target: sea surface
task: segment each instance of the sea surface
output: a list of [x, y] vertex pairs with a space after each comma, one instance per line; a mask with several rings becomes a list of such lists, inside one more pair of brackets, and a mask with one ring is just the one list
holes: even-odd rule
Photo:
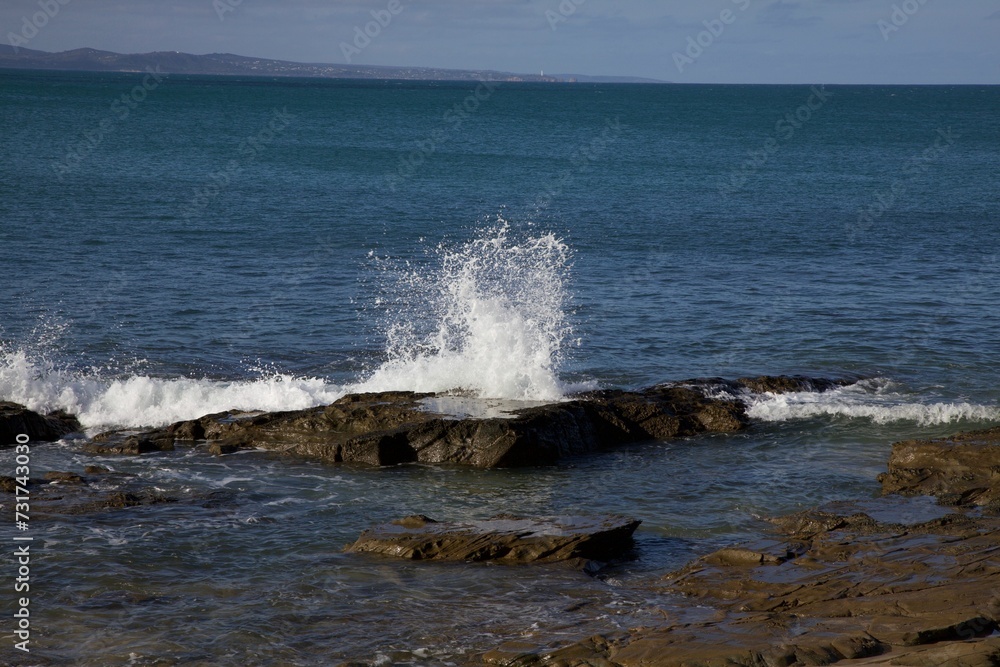
[[[765, 518], [840, 500], [874, 497], [892, 442], [1000, 424], [1000, 263], [1000, 87], [456, 84], [0, 71], [0, 399], [77, 413], [88, 432], [160, 425], [227, 409], [278, 410], [325, 404], [353, 391], [405, 389], [462, 393], [498, 404], [553, 401], [595, 387], [637, 388], [696, 377], [802, 374], [858, 380], [835, 392], [759, 396], [750, 410], [756, 424], [744, 433], [641, 445], [540, 469], [483, 471], [429, 465], [381, 469], [331, 465], [252, 452], [215, 459], [199, 448], [126, 459], [85, 455], [79, 438], [32, 447], [32, 476], [98, 464], [138, 478], [182, 502], [35, 522], [31, 588], [32, 653], [14, 655], [9, 621], [1, 624], [0, 662], [47, 665], [328, 665], [337, 663], [460, 665], [510, 639], [546, 645], [699, 613], [651, 586], [661, 574], [715, 548], [760, 534]], [[620, 512], [642, 519], [634, 559], [593, 577], [566, 569], [406, 563], [347, 555], [340, 550], [371, 524], [419, 512], [446, 521], [513, 512], [537, 515]], [[13, 451], [0, 451], [0, 475], [13, 475]]]

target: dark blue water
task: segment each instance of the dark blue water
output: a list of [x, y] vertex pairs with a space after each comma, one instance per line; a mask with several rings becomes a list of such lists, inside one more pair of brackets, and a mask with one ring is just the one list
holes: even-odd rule
[[[752, 412], [762, 422], [746, 435], [644, 447], [558, 469], [512, 472], [414, 468], [380, 471], [278, 461], [257, 453], [216, 460], [198, 452], [102, 462], [178, 495], [227, 490], [234, 501], [223, 509], [191, 505], [54, 521], [45, 527], [39, 652], [76, 665], [145, 664], [155, 656], [179, 662], [325, 664], [333, 661], [452, 662], [538, 627], [580, 636], [644, 622], [657, 604], [634, 583], [759, 528], [756, 517], [870, 493], [893, 440], [992, 424], [1000, 420], [997, 266], [1000, 214], [1000, 88], [987, 87], [666, 86], [402, 83], [168, 77], [131, 107], [113, 104], [143, 82], [140, 75], [0, 72], [0, 255], [0, 399], [79, 412], [89, 429], [157, 424], [233, 407], [275, 409], [321, 404], [356, 388], [470, 389], [484, 396], [549, 400], [578, 386], [637, 386], [694, 376], [799, 373], [872, 378], [836, 394], [762, 398]], [[512, 510], [529, 513], [618, 510], [642, 518], [639, 561], [606, 580], [588, 580], [573, 573], [455, 567], [431, 568], [349, 559], [338, 551], [369, 523], [415, 512], [453, 519]], [[76, 469], [93, 461], [71, 442], [35, 451], [39, 469]], [[561, 610], [582, 599], [593, 601], [569, 617]]]

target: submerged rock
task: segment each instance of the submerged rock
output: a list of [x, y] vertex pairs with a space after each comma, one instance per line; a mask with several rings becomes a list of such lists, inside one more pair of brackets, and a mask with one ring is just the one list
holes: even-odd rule
[[67, 435], [81, 430], [81, 426], [76, 417], [63, 411], [56, 411], [45, 415], [29, 410], [24, 406], [10, 402], [0, 402], [0, 447], [12, 446], [17, 444], [17, 435], [27, 435], [31, 442], [49, 442], [56, 441]]
[[356, 553], [372, 553], [412, 560], [470, 561], [475, 562], [493, 561], [507, 564], [550, 563], [581, 559], [585, 561], [608, 561], [624, 556], [632, 546], [632, 535], [641, 522], [621, 516], [591, 517], [526, 518], [512, 516], [501, 516], [489, 520], [454, 523], [441, 523], [424, 516], [413, 516], [364, 531], [356, 542], [347, 547], [346, 551]]
[[956, 506], [983, 506], [992, 511], [1000, 511], [1000, 427], [989, 430], [970, 432], [939, 440], [913, 440], [896, 443], [893, 447], [888, 466], [888, 472], [879, 476], [884, 494], [929, 495], [937, 497], [942, 504]]
[[[563, 664], [624, 667], [673, 667], [739, 665], [746, 667], [787, 667], [791, 665], [828, 665], [849, 660], [851, 665], [917, 667], [993, 667], [1000, 664], [1000, 577], [1000, 517], [976, 512], [948, 513], [918, 499], [884, 498], [832, 503], [825, 507], [771, 520], [780, 533], [743, 546], [720, 549], [664, 576], [656, 592], [679, 595], [682, 602], [663, 611], [663, 623], [547, 648], [526, 647], [523, 642], [510, 642], [482, 656], [487, 664], [521, 666]], [[880, 476], [885, 493], [930, 494], [949, 504], [996, 507], [1000, 466], [1000, 432], [1000, 428], [963, 434], [942, 440], [901, 442], [894, 445], [888, 473]]]
[[[56, 471], [47, 472], [43, 479], [31, 478], [25, 488], [30, 491], [32, 518], [43, 519], [53, 516], [96, 514], [141, 506], [178, 502], [177, 498], [163, 495], [137, 477], [111, 472], [102, 468], [91, 471], [82, 475], [74, 472]], [[0, 477], [0, 493], [12, 494], [6, 500], [0, 496], [0, 509], [8, 503], [19, 502], [22, 495], [17, 488], [23, 483], [12, 477]]]
[[562, 647], [526, 651], [514, 641], [483, 656], [486, 663], [500, 665], [614, 665], [618, 667], [686, 667], [690, 665], [742, 665], [748, 667], [786, 667], [790, 665], [827, 665], [850, 659], [852, 665], [997, 665], [1000, 658], [1000, 639], [986, 639], [1000, 627], [1000, 561], [994, 556], [1000, 543], [1000, 519], [945, 518], [910, 527], [883, 525], [863, 515], [839, 516], [811, 511], [782, 522], [793, 534], [712, 553], [663, 578], [660, 591], [679, 594], [687, 609], [665, 611], [662, 625], [635, 629], [626, 634], [592, 638]]
[[[133, 454], [170, 449], [175, 441], [209, 441], [212, 453], [225, 454], [240, 448], [260, 448], [330, 461], [386, 466], [406, 463], [457, 464], [488, 468], [551, 465], [563, 458], [637, 442], [663, 440], [706, 433], [738, 432], [749, 425], [744, 404], [731, 396], [748, 386], [716, 379], [669, 384], [634, 392], [614, 390], [592, 392], [565, 402], [515, 409], [504, 416], [458, 418], [428, 408], [441, 402], [435, 394], [392, 392], [346, 396], [329, 406], [289, 412], [267, 413], [234, 411], [210, 415], [146, 433], [100, 436], [94, 451]], [[812, 380], [805, 378], [772, 378], [769, 387], [795, 390], [836, 385], [833, 381]], [[762, 387], [767, 377], [752, 381]], [[731, 392], [722, 397], [720, 388]]]

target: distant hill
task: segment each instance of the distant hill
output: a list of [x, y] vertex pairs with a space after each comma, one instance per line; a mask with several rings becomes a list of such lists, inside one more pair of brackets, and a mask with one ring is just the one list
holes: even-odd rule
[[16, 50], [9, 45], [3, 43], [0, 47], [0, 68], [121, 72], [140, 72], [150, 68], [173, 74], [236, 75], [374, 79], [464, 81], [523, 81], [555, 83], [573, 81], [606, 82], [654, 82], [650, 80], [607, 77], [590, 77], [570, 75], [552, 76], [508, 73], [489, 70], [461, 70], [415, 67], [391, 67], [383, 66], [300, 63], [227, 54], [196, 55], [178, 52], [156, 52], [140, 54], [123, 54], [86, 48], [55, 53], [21, 48]]

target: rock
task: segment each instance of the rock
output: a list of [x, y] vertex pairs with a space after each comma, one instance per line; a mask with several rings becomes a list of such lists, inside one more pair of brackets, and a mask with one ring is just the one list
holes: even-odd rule
[[992, 510], [1000, 509], [1000, 427], [988, 430], [965, 433], [941, 440], [913, 440], [896, 443], [893, 447], [888, 466], [888, 472], [879, 476], [884, 494], [929, 495], [937, 497], [942, 504], [957, 506], [984, 506]]
[[81, 430], [81, 426], [76, 417], [63, 411], [56, 411], [44, 416], [21, 405], [9, 402], [0, 402], [0, 447], [7, 447], [17, 444], [17, 435], [27, 435], [31, 442], [49, 442], [56, 441], [67, 435]]
[[890, 660], [888, 664], [895, 667], [995, 667], [1000, 664], [1000, 639], [996, 637], [977, 642], [952, 642], [906, 653]]
[[[6, 476], [0, 476], [0, 492], [15, 494], [19, 485], [29, 490], [35, 487], [41, 486], [49, 483], [46, 479], [30, 478], [25, 486], [21, 483], [25, 479]], [[19, 483], [18, 479], [22, 480]]]
[[771, 538], [748, 546], [721, 550], [664, 577], [659, 593], [675, 593], [689, 601], [665, 614], [662, 624], [631, 629], [627, 634], [581, 640], [570, 645], [538, 650], [513, 641], [483, 656], [488, 665], [613, 665], [617, 667], [686, 667], [690, 665], [781, 667], [792, 665], [827, 665], [850, 659], [852, 665], [996, 665], [1000, 652], [1000, 640], [988, 637], [1000, 627], [1000, 561], [995, 555], [1000, 545], [1000, 519], [965, 517], [960, 521], [941, 518], [911, 526], [884, 525], [862, 514], [837, 517], [813, 511], [782, 522], [796, 533], [796, 543]]
[[[138, 455], [156, 452], [171, 451], [175, 449], [173, 436], [158, 432], [152, 432], [148, 434], [129, 435], [116, 442], [109, 434], [103, 434], [83, 448], [86, 452], [99, 455]], [[112, 444], [99, 444], [112, 439]]]
[[859, 378], [851, 379], [834, 379], [814, 378], [802, 376], [778, 376], [774, 377], [765, 376], [754, 378], [743, 378], [736, 380], [734, 384], [747, 389], [755, 393], [775, 393], [780, 394], [794, 392], [824, 392], [858, 382]]
[[778, 565], [789, 559], [789, 554], [776, 555], [744, 548], [734, 548], [730, 547], [719, 550], [703, 558], [704, 562], [714, 565], [739, 567], [740, 566], [756, 566], [765, 564]]
[[221, 456], [231, 454], [239, 451], [240, 447], [238, 443], [216, 442], [209, 445], [209, 453], [215, 456]]
[[476, 562], [493, 561], [510, 564], [563, 562], [577, 559], [607, 561], [622, 557], [632, 546], [632, 535], [641, 521], [618, 516], [592, 517], [527, 518], [509, 516], [498, 517], [489, 520], [454, 523], [441, 523], [424, 516], [414, 516], [366, 530], [346, 551], [356, 553], [374, 553], [412, 560], [469, 561]]
[[[30, 479], [29, 484], [32, 519], [43, 519], [47, 517], [92, 514], [157, 504], [178, 502], [177, 498], [164, 495], [150, 486], [141, 478], [109, 472], [103, 469], [96, 471], [88, 470], [88, 478], [73, 472], [47, 472], [43, 479]], [[15, 494], [18, 484], [14, 478], [0, 476], [0, 491]]]
[[239, 448], [259, 448], [334, 462], [388, 466], [408, 463], [455, 464], [488, 468], [551, 465], [566, 457], [589, 453], [636, 442], [664, 440], [706, 433], [725, 433], [743, 430], [750, 424], [743, 403], [730, 397], [750, 386], [793, 390], [839, 386], [837, 381], [802, 378], [758, 378], [752, 381], [697, 380], [662, 385], [635, 392], [608, 390], [584, 394], [571, 401], [513, 410], [505, 417], [458, 418], [429, 410], [427, 402], [440, 398], [433, 394], [394, 392], [346, 396], [329, 406], [289, 412], [267, 413], [234, 411], [210, 415], [141, 434], [103, 434], [94, 439], [91, 452], [135, 454], [168, 449], [177, 441], [209, 441], [211, 453], [230, 453]]
[[52, 483], [75, 484], [84, 484], [85, 482], [84, 478], [78, 474], [69, 472], [62, 472], [53, 471], [45, 473], [44, 479]]

